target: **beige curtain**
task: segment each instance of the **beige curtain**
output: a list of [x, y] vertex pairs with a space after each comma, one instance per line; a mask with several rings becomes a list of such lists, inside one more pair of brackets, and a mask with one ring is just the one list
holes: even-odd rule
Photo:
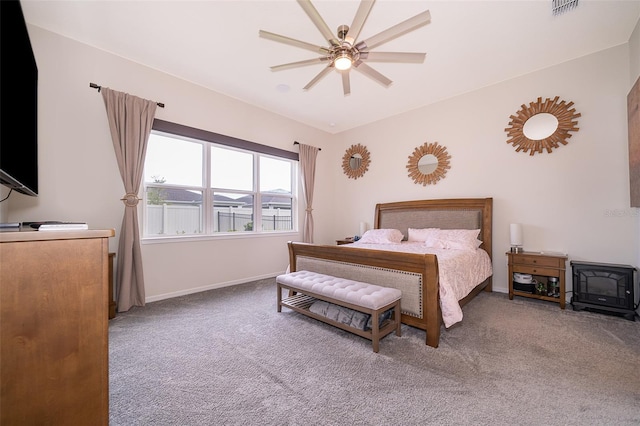
[[124, 93], [111, 90], [103, 87], [101, 91], [106, 109], [110, 131], [120, 172], [125, 190], [124, 202], [125, 207], [120, 236], [117, 257], [116, 294], [118, 312], [128, 311], [132, 306], [145, 306], [145, 295], [137, 209], [139, 188], [141, 181], [147, 144], [157, 106], [156, 102], [146, 100]]
[[303, 233], [303, 242], [313, 243], [314, 226], [313, 219], [312, 210], [315, 175], [316, 158], [319, 150], [318, 148], [302, 144], [299, 144], [300, 161], [302, 176], [302, 184], [303, 194], [305, 198], [306, 204]]

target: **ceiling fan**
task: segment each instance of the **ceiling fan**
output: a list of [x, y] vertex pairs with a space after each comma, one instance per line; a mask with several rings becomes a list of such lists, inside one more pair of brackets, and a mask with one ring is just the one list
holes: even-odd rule
[[311, 88], [330, 72], [335, 69], [341, 72], [344, 96], [350, 94], [350, 81], [349, 72], [351, 67], [387, 87], [393, 82], [364, 62], [372, 62], [423, 63], [427, 53], [393, 52], [371, 52], [370, 50], [393, 39], [430, 23], [431, 18], [429, 9], [364, 40], [358, 41], [359, 34], [376, 0], [362, 0], [356, 13], [351, 27], [344, 25], [339, 26], [335, 36], [310, 0], [297, 0], [302, 8], [329, 43], [328, 47], [320, 46], [262, 30], [259, 31], [259, 36], [271, 40], [320, 53], [321, 57], [271, 67], [271, 71], [276, 71], [322, 63], [327, 63], [326, 67], [309, 82], [303, 89], [307, 90]]

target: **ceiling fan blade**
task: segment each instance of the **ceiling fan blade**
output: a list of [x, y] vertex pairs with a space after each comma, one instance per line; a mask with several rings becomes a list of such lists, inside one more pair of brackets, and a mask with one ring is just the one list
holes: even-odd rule
[[429, 10], [428, 10], [419, 14], [385, 30], [367, 39], [357, 43], [356, 48], [361, 51], [370, 49], [376, 46], [380, 45], [408, 32], [412, 31], [431, 22], [431, 16]]
[[375, 0], [362, 0], [359, 6], [351, 26], [345, 38], [346, 42], [353, 46], [358, 37], [363, 26], [374, 4]]
[[343, 90], [345, 96], [350, 94], [350, 82], [349, 71], [347, 70], [341, 72], [342, 76]]
[[269, 68], [273, 71], [277, 71], [294, 68], [310, 65], [312, 65], [328, 61], [330, 59], [327, 57], [322, 57], [306, 60], [273, 66]]
[[333, 46], [337, 46], [340, 44], [338, 40], [316, 9], [310, 1], [311, 0], [298, 0], [298, 2], [303, 9], [325, 38]]
[[362, 60], [365, 60], [369, 62], [390, 62], [413, 63], [423, 63], [426, 55], [426, 53], [393, 52], [392, 52], [360, 52], [359, 58]]
[[392, 83], [392, 81], [360, 60], [354, 63], [354, 68], [364, 74], [378, 82], [387, 87]]
[[330, 72], [332, 71], [333, 67], [330, 65], [325, 68], [308, 83], [303, 89], [303, 90], [307, 90], [311, 88]]
[[329, 53], [329, 49], [309, 43], [291, 38], [277, 34], [262, 30], [259, 30], [259, 36], [263, 38], [269, 39], [274, 41], [298, 47], [316, 52], [316, 53], [327, 54]]

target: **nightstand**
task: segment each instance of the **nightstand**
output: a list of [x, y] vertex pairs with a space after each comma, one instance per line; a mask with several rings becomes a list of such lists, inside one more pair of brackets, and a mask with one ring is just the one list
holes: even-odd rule
[[347, 244], [355, 242], [353, 237], [347, 237], [343, 239], [336, 240], [336, 244], [339, 245]]
[[[511, 301], [514, 295], [559, 303], [561, 309], [565, 309], [565, 266], [567, 259], [567, 255], [557, 254], [547, 254], [536, 252], [525, 252], [517, 253], [507, 252], [508, 260], [509, 298]], [[525, 285], [515, 284], [518, 288], [514, 288], [514, 272], [526, 275], [531, 275], [535, 282], [529, 290]], [[554, 295], [552, 290], [554, 282], [556, 280], [558, 289]], [[540, 283], [543, 291], [539, 291], [535, 283]]]

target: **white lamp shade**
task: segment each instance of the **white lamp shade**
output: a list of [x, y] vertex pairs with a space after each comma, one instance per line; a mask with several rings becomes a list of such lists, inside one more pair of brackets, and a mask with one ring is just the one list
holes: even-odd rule
[[367, 230], [367, 223], [365, 222], [360, 222], [359, 229], [359, 236], [365, 235], [364, 234]]
[[510, 238], [511, 246], [522, 246], [523, 244], [523, 236], [522, 225], [520, 224], [511, 224], [510, 227]]

